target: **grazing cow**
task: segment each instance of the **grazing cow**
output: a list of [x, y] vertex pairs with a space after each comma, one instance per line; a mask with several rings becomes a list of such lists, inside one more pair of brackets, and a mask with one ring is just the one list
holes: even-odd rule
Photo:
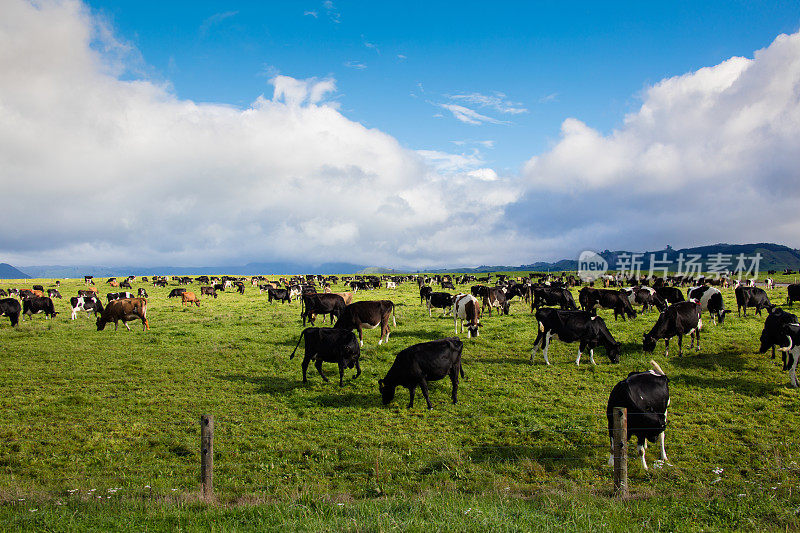
[[[771, 347], [772, 351], [771, 359], [774, 359], [776, 354], [775, 346], [782, 348], [789, 345], [787, 334], [783, 330], [783, 326], [787, 324], [795, 324], [799, 322], [798, 317], [794, 314], [787, 312], [780, 308], [776, 307], [769, 311], [760, 338], [760, 344], [759, 353], [766, 353]], [[784, 352], [783, 359], [783, 370], [787, 370], [786, 352]]]
[[381, 330], [381, 336], [379, 340], [378, 345], [388, 341], [390, 333], [389, 322], [389, 318], [391, 315], [393, 325], [396, 326], [396, 322], [394, 314], [394, 303], [389, 300], [381, 300], [377, 301], [367, 301], [355, 302], [345, 307], [338, 319], [334, 327], [349, 330], [357, 329], [360, 345], [363, 346], [363, 328], [373, 329], [380, 326]]
[[613, 337], [601, 317], [593, 316], [586, 311], [564, 311], [551, 308], [541, 308], [535, 314], [538, 324], [538, 333], [531, 354], [531, 365], [540, 344], [543, 348], [545, 364], [550, 365], [547, 353], [552, 336], [566, 343], [579, 342], [578, 355], [576, 361], [576, 366], [580, 364], [582, 352], [589, 347], [590, 361], [594, 366], [593, 349], [601, 345], [605, 347], [607, 356], [612, 363], [619, 363], [620, 345]]
[[463, 345], [458, 336], [439, 340], [412, 345], [398, 353], [393, 364], [384, 378], [379, 380], [379, 390], [384, 405], [388, 404], [394, 399], [396, 387], [401, 386], [408, 388], [410, 396], [408, 408], [412, 408], [416, 389], [419, 385], [429, 410], [433, 408], [428, 391], [428, 382], [442, 379], [449, 375], [452, 385], [452, 402], [456, 405], [459, 377], [465, 377], [461, 362], [461, 357]]
[[386, 284], [386, 288], [389, 289], [396, 289], [397, 287], [397, 286], [396, 282], [392, 281], [387, 281]]
[[792, 305], [794, 301], [800, 301], [800, 284], [790, 284], [787, 288], [787, 300], [786, 305]]
[[313, 327], [317, 314], [323, 315], [330, 315], [330, 321], [333, 322], [334, 317], [339, 317], [346, 307], [342, 297], [335, 294], [320, 294], [312, 293], [302, 295], [301, 308], [301, 316], [304, 328], [307, 318]]
[[765, 281], [765, 285], [767, 288], [768, 289], [773, 290], [775, 287], [775, 283], [773, 278], [766, 278]]
[[662, 298], [668, 304], [672, 304], [685, 301], [684, 295], [681, 290], [677, 287], [660, 286], [655, 288], [656, 294]]
[[116, 288], [120, 286], [119, 282], [115, 281], [110, 281], [108, 284], [112, 287]]
[[730, 311], [724, 309], [724, 304], [722, 294], [719, 289], [706, 285], [690, 288], [687, 293], [688, 300], [693, 300], [700, 304], [701, 308], [701, 314], [706, 311], [709, 312], [715, 325], [717, 324], [717, 320], [722, 325], [726, 314]]
[[30, 318], [32, 314], [44, 313], [46, 318], [54, 318], [59, 313], [55, 312], [53, 301], [48, 297], [33, 296], [35, 297], [28, 298], [23, 301], [23, 309], [22, 313]]
[[345, 368], [356, 368], [356, 374], [353, 379], [361, 375], [361, 370], [359, 362], [360, 354], [360, 347], [353, 332], [351, 331], [333, 328], [308, 327], [302, 331], [297, 344], [290, 357], [292, 360], [301, 341], [305, 335], [305, 355], [302, 363], [303, 383], [307, 382], [307, 369], [312, 359], [318, 372], [325, 382], [329, 381], [322, 371], [322, 362], [338, 363], [340, 376], [340, 387], [343, 386], [343, 377]]
[[34, 292], [34, 291], [27, 289], [22, 289], [18, 291], [18, 296], [23, 300], [37, 296]]
[[453, 309], [453, 295], [445, 292], [432, 292], [429, 296], [427, 302], [427, 306], [429, 310], [429, 317], [431, 317], [432, 308], [441, 308], [443, 313], [443, 317], [447, 314], [448, 310], [452, 315]]
[[632, 319], [636, 317], [636, 313], [633, 309], [625, 291], [621, 290], [597, 289], [588, 287], [584, 287], [579, 292], [579, 301], [582, 309], [596, 315], [596, 307], [601, 307], [609, 309], [613, 309], [615, 322], [620, 314], [625, 321], [627, 316]]
[[147, 306], [147, 300], [142, 298], [131, 298], [110, 301], [101, 314], [97, 319], [96, 323], [98, 331], [102, 331], [108, 322], [114, 322], [116, 331], [118, 327], [118, 322], [122, 321], [123, 325], [130, 331], [127, 322], [139, 319], [143, 322], [143, 330], [149, 330], [149, 323], [146, 316]]
[[200, 302], [195, 293], [190, 291], [186, 291], [181, 295], [182, 299], [182, 306], [188, 303], [190, 307], [193, 303], [198, 307], [200, 306]]
[[236, 289], [238, 293], [243, 294], [244, 294], [245, 290], [244, 284], [240, 282], [237, 282], [236, 285]]
[[147, 298], [148, 296], [147, 291], [144, 289], [146, 288], [138, 288], [137, 295], [137, 297], [142, 297]]
[[450, 289], [455, 290], [456, 288], [452, 281], [442, 281], [440, 285], [440, 288], [445, 289]]
[[132, 289], [132, 287], [130, 283], [130, 280], [126, 279], [127, 280], [123, 280], [119, 285], [120, 288], [125, 288]]
[[57, 289], [47, 289], [48, 297], [62, 299], [62, 296]]
[[95, 283], [93, 281], [93, 276], [86, 275], [85, 274], [84, 279], [85, 284]]
[[665, 310], [668, 307], [666, 303], [656, 292], [654, 288], [642, 286], [640, 287], [633, 287], [622, 289], [621, 290], [625, 292], [631, 305], [635, 304], [642, 305], [642, 310], [647, 311], [654, 307], [661, 311]]
[[558, 288], [543, 286], [545, 287], [533, 287], [533, 301], [531, 305], [531, 313], [537, 311], [540, 307], [547, 306], [559, 306], [561, 310], [577, 310], [577, 306], [571, 292], [565, 288]]
[[473, 285], [470, 290], [471, 294], [477, 298], [482, 298], [487, 296], [488, 294], [489, 287], [482, 285]]
[[95, 297], [99, 297], [98, 289], [95, 287], [90, 287], [89, 289], [83, 290], [78, 290], [78, 296]]
[[499, 312], [508, 316], [510, 308], [510, 303], [506, 298], [506, 293], [504, 288], [496, 287], [494, 288], [488, 288], [486, 296], [484, 296], [482, 304], [482, 309], [488, 307], [488, 315], [491, 316], [493, 307], [497, 307]]
[[166, 287], [168, 284], [167, 280], [163, 279], [154, 279], [153, 282], [153, 286], [156, 287], [156, 286], [161, 287]]
[[786, 339], [785, 344], [778, 349], [785, 353], [784, 360], [784, 370], [789, 370], [791, 383], [794, 388], [798, 387], [798, 380], [796, 374], [797, 363], [800, 358], [800, 324], [796, 323], [782, 325], [782, 333]]
[[455, 334], [459, 333], [458, 323], [460, 320], [460, 331], [463, 332], [465, 319], [467, 322], [467, 326], [468, 338], [479, 336], [479, 328], [483, 326], [480, 322], [481, 308], [477, 300], [474, 296], [466, 294], [458, 294], [454, 296], [453, 311]]
[[109, 293], [107, 294], [107, 298], [108, 302], [115, 300], [130, 298], [133, 298], [134, 296], [132, 293], [128, 292], [119, 292], [117, 293]]
[[432, 293], [432, 287], [428, 286], [423, 286], [419, 288], [420, 299], [420, 303], [423, 304], [428, 301], [427, 300], [428, 296]]
[[700, 330], [702, 329], [701, 308], [697, 302], [687, 301], [670, 305], [667, 310], [661, 313], [656, 323], [649, 333], [645, 333], [643, 339], [643, 350], [651, 354], [655, 349], [657, 340], [664, 339], [666, 348], [665, 356], [669, 356], [669, 341], [673, 336], [678, 336], [679, 357], [682, 356], [682, 337], [687, 334], [691, 335], [692, 342], [690, 349], [697, 342], [696, 351], [700, 350]]
[[640, 454], [643, 468], [648, 469], [645, 456], [648, 441], [655, 443], [658, 437], [661, 447], [661, 459], [664, 463], [669, 464], [665, 451], [664, 434], [666, 427], [667, 410], [670, 403], [668, 379], [657, 363], [650, 361], [654, 369], [646, 372], [630, 372], [627, 378], [617, 383], [611, 391], [607, 406], [608, 429], [612, 447], [609, 465], [613, 465], [613, 412], [615, 407], [627, 408], [628, 439], [635, 435], [637, 439], [638, 450]]
[[71, 319], [75, 321], [78, 311], [86, 311], [88, 317], [88, 314], [93, 312], [96, 316], [102, 313], [104, 308], [99, 298], [92, 296], [80, 296], [70, 298], [71, 309], [72, 309]]
[[19, 316], [21, 312], [21, 305], [15, 298], [5, 298], [0, 300], [0, 316], [8, 316], [12, 327], [17, 325], [19, 321]]
[[217, 293], [215, 288], [211, 286], [202, 286], [201, 289], [201, 295], [207, 295], [212, 296], [217, 299]]
[[187, 290], [184, 288], [174, 288], [176, 289], [172, 289], [168, 296], [168, 298], [176, 297], [180, 297]]
[[271, 302], [275, 300], [287, 303], [291, 302], [288, 289], [284, 289], [268, 288], [268, 301]]
[[760, 316], [762, 309], [771, 310], [774, 306], [770, 301], [768, 296], [763, 289], [756, 287], [749, 287], [740, 285], [735, 288], [735, 292], [737, 304], [737, 312], [740, 317], [741, 311], [744, 307], [744, 316], [746, 316], [747, 307], [756, 307], [756, 314]]

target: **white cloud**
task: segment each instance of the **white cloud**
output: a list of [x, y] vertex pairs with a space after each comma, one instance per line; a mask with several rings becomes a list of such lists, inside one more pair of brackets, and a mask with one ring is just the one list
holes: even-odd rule
[[508, 124], [508, 122], [499, 120], [479, 113], [469, 108], [455, 104], [449, 104], [439, 103], [433, 105], [436, 105], [451, 112], [456, 119], [462, 122], [473, 125], [478, 125], [486, 123], [495, 124]]
[[[516, 193], [502, 178], [491, 184], [468, 173], [484, 166], [477, 156], [438, 154], [436, 165], [423, 154], [405, 149], [393, 137], [345, 118], [330, 101], [337, 87], [333, 78], [299, 80], [282, 74], [272, 77], [273, 97], [259, 96], [245, 109], [177, 98], [168, 86], [143, 79], [123, 80], [109, 61], [118, 57], [101, 51], [115, 46], [110, 33], [98, 31], [98, 20], [79, 2], [6, 0], [0, 4], [0, 182], [8, 199], [0, 215], [0, 225], [14, 230], [0, 233], [0, 253], [6, 261], [25, 264], [241, 264], [252, 260], [347, 261], [369, 264], [408, 265], [486, 262], [497, 253], [497, 247], [474, 248], [485, 239], [464, 228], [497, 219]], [[30, 217], [31, 205], [43, 207]], [[458, 236], [458, 245], [447, 240]]]
[[505, 114], [519, 114], [529, 112], [526, 108], [522, 107], [521, 103], [507, 100], [505, 94], [500, 92], [496, 92], [492, 95], [486, 95], [474, 92], [474, 93], [459, 94], [447, 95], [451, 100], [460, 101], [483, 108], [487, 107]]
[[317, 17], [318, 19], [318, 13], [317, 11], [307, 10], [308, 11], [304, 11], [303, 15], [306, 16], [311, 16], [316, 19]]
[[238, 14], [238, 11], [229, 11], [217, 13], [205, 19], [201, 25], [199, 31], [202, 36], [206, 36], [213, 27], [220, 24], [225, 20], [229, 18], [233, 17]]
[[367, 68], [367, 66], [365, 63], [358, 61], [351, 60], [344, 63], [344, 67], [351, 68], [357, 70], [363, 70]]

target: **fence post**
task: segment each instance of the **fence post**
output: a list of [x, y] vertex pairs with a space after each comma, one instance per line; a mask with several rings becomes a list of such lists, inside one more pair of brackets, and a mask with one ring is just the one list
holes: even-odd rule
[[617, 497], [625, 499], [628, 495], [627, 460], [628, 456], [627, 419], [627, 408], [614, 407], [613, 412], [613, 437], [612, 441], [614, 493]]
[[214, 422], [213, 415], [201, 415], [200, 421], [201, 423], [201, 478], [203, 489], [203, 497], [207, 500], [213, 497], [213, 440]]

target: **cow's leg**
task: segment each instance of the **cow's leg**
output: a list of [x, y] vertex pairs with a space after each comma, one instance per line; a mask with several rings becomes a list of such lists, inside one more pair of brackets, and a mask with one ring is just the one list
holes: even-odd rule
[[550, 343], [551, 337], [552, 339], [553, 333], [551, 332], [547, 332], [547, 333], [544, 340], [544, 344], [543, 353], [544, 359], [547, 365], [550, 365], [548, 357], [548, 351]]
[[363, 347], [363, 335], [362, 328], [360, 322], [357, 324], [358, 337], [359, 336], [360, 347]]
[[303, 383], [307, 383], [307, 371], [309, 364], [311, 360], [311, 355], [307, 353], [306, 353], [302, 362], [301, 367], [302, 365]]
[[414, 398], [417, 384], [412, 384], [414, 385], [409, 386], [409, 392], [410, 396], [409, 403], [407, 407], [408, 408], [412, 408], [413, 406]]
[[345, 365], [343, 361], [339, 361], [338, 366], [339, 364], [340, 382], [340, 387], [344, 386], [343, 385], [343, 379], [345, 367]]
[[590, 361], [592, 365], [596, 365], [596, 363], [593, 357], [593, 348], [590, 348], [590, 352], [589, 350], [590, 356]]
[[645, 458], [646, 452], [647, 443], [646, 439], [644, 439], [644, 443], [640, 442], [638, 444], [638, 450], [640, 454], [641, 458], [642, 465], [645, 470], [649, 470], [646, 461], [646, 456]]
[[[775, 359], [776, 353], [775, 345], [773, 345], [772, 348], [772, 354], [771, 359]], [[784, 371], [785, 369], [785, 355], [784, 357]]]
[[665, 349], [666, 347], [665, 353], [665, 357], [668, 357], [669, 353], [669, 338], [668, 338], [666, 339], [665, 340]]
[[700, 327], [698, 327], [695, 331], [695, 336], [697, 343], [696, 347], [696, 351], [699, 352], [700, 348]]
[[429, 311], [429, 317], [432, 317], [432, 307], [429, 303], [428, 307]]
[[798, 361], [798, 357], [794, 356], [794, 354], [792, 354], [794, 359], [792, 365], [790, 373], [790, 377], [792, 385], [794, 388], [798, 388], [799, 384], [798, 385], [798, 380], [796, 374], [796, 370]]
[[358, 358], [355, 362], [356, 369], [356, 373], [354, 377], [352, 378], [354, 379], [360, 376], [361, 374], [361, 370], [359, 361]]
[[659, 435], [659, 440], [661, 448], [661, 459], [664, 463], [668, 465], [670, 464], [666, 454], [665, 447], [665, 433], [663, 430]]
[[683, 334], [680, 333], [677, 335], [678, 339], [679, 357], [682, 357], [682, 340]]
[[458, 374], [459, 376], [459, 370], [455, 366], [450, 370], [450, 375], [452, 386], [452, 393], [451, 395], [453, 404], [457, 404], [457, 393], [459, 381]]
[[539, 331], [535, 340], [532, 351], [531, 352], [531, 364], [533, 364], [534, 359], [535, 355], [538, 350], [540, 343], [542, 343], [545, 336], [545, 335], [543, 331]]
[[76, 318], [76, 311], [74, 308], [72, 311], [71, 320], [75, 320]]
[[423, 395], [425, 399], [429, 410], [433, 408], [432, 404], [429, 398], [429, 395], [426, 378], [422, 377], [419, 384]]
[[578, 365], [579, 367], [581, 357], [582, 355], [582, 351], [585, 347], [584, 341], [580, 341], [578, 349], [578, 353], [576, 361], [576, 365]]
[[322, 370], [322, 360], [323, 359], [319, 358], [315, 361], [315, 366], [318, 371], [318, 372], [322, 378], [325, 382], [329, 382], [329, 380], [324, 374]]

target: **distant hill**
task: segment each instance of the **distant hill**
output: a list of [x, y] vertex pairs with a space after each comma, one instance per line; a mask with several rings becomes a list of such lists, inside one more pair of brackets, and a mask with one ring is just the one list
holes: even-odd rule
[[85, 275], [91, 275], [97, 277], [103, 277], [135, 275], [139, 276], [166, 275], [237, 275], [241, 276], [287, 274], [353, 274], [365, 268], [365, 265], [332, 262], [319, 264], [311, 264], [284, 262], [266, 262], [264, 263], [251, 263], [241, 266], [203, 266], [195, 267], [189, 266], [183, 267], [167, 266], [147, 267], [121, 266], [115, 267], [91, 265], [64, 266], [58, 265], [34, 266], [23, 267], [35, 278], [81, 278]]
[[21, 271], [9, 264], [5, 263], [0, 263], [0, 279], [29, 279], [32, 277], [27, 274]]

